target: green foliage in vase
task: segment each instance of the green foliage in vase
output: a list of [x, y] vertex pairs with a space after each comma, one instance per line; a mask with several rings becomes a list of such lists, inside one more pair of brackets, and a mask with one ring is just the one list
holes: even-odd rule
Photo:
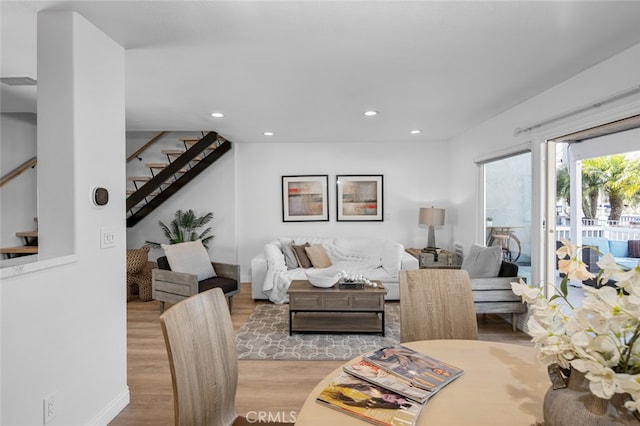
[[[185, 212], [178, 210], [175, 214], [174, 218], [168, 226], [161, 221], [158, 222], [169, 244], [174, 244], [191, 241], [201, 240], [202, 244], [208, 248], [208, 243], [215, 236], [211, 234], [212, 228], [208, 227], [201, 232], [198, 230], [212, 220], [213, 216], [212, 212], [207, 213], [203, 216], [199, 216], [191, 209]], [[155, 248], [160, 248], [161, 244], [157, 242], [147, 241], [148, 245]]]

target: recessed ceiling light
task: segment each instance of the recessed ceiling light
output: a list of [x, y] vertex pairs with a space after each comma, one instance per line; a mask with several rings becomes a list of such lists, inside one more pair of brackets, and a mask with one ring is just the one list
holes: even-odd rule
[[212, 115], [211, 116], [215, 118], [220, 118], [224, 117], [224, 114], [223, 114], [219, 112], [214, 112], [210, 114]]
[[377, 115], [377, 111], [371, 110], [364, 112], [364, 115], [367, 116], [373, 116]]
[[268, 136], [272, 136], [275, 134], [272, 132], [268, 131], [263, 133], [265, 134], [263, 135]]
[[421, 132], [421, 130], [415, 129], [413, 130], [411, 130], [410, 133], [413, 134], [420, 134]]

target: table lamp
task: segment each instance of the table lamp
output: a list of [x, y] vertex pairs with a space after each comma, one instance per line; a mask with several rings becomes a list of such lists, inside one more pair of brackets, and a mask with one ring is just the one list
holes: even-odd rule
[[432, 208], [420, 208], [419, 213], [419, 225], [428, 225], [428, 234], [427, 247], [422, 251], [428, 251], [428, 249], [436, 250], [435, 239], [435, 226], [443, 226], [445, 217], [445, 209], [430, 207]]

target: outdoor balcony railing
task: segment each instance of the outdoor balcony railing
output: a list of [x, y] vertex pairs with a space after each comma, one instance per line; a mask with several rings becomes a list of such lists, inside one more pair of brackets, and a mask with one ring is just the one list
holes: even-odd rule
[[[582, 237], [585, 238], [591, 237], [596, 238], [605, 238], [609, 240], [619, 241], [636, 240], [640, 240], [640, 226], [631, 224], [631, 221], [621, 225], [612, 225], [607, 223], [607, 221], [602, 221], [604, 224], [590, 225], [585, 225], [581, 226]], [[556, 240], [566, 239], [571, 241], [571, 230], [570, 226], [564, 226], [556, 225]]]

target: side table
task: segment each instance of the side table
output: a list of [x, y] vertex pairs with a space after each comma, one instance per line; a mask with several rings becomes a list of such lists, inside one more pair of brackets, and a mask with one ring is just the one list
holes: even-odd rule
[[420, 269], [460, 269], [461, 265], [457, 263], [457, 256], [449, 251], [440, 248], [437, 253], [429, 252], [425, 252], [421, 249], [413, 248], [409, 248], [405, 250], [410, 254], [418, 259]]

